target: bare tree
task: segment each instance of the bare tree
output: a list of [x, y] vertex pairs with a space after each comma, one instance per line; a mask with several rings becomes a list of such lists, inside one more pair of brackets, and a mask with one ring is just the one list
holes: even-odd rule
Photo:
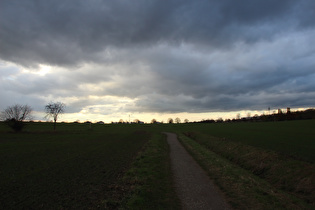
[[172, 124], [173, 123], [173, 119], [171, 118], [169, 118], [168, 121], [169, 124]]
[[175, 122], [178, 123], [182, 122], [181, 121], [179, 117], [177, 117], [176, 119], [175, 117]]
[[184, 120], [185, 123], [189, 123], [189, 120], [187, 119]]
[[15, 131], [17, 132], [22, 130], [25, 125], [25, 124], [23, 121], [32, 119], [31, 118], [31, 115], [32, 109], [30, 106], [26, 105], [21, 105], [17, 104], [13, 106], [10, 106], [4, 110], [1, 114], [1, 119], [5, 121], [9, 127], [10, 127]]
[[58, 116], [63, 113], [64, 113], [65, 108], [65, 104], [60, 102], [51, 102], [45, 106], [46, 118], [48, 118], [52, 117], [54, 121], [54, 130], [56, 130], [56, 123], [58, 119]]

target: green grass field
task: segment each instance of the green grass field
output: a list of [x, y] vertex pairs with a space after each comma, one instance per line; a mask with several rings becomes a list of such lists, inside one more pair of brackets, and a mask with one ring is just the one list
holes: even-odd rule
[[[224, 187], [227, 179], [237, 179], [241, 175], [230, 172], [221, 171], [220, 167], [211, 172], [210, 176], [218, 178], [220, 173], [228, 173], [232, 177], [217, 181], [228, 197], [230, 202], [235, 208], [242, 209], [237, 200], [246, 202], [248, 191], [260, 201], [251, 201], [255, 205], [265, 207], [271, 201], [278, 204], [274, 206], [280, 209], [281, 205], [274, 200], [292, 199], [291, 207], [304, 207], [313, 202], [314, 195], [305, 188], [302, 194], [295, 198], [295, 191], [292, 182], [296, 182], [294, 170], [299, 171], [304, 167], [309, 168], [300, 177], [304, 186], [309, 185], [312, 190], [314, 183], [314, 176], [315, 126], [315, 120], [253, 123], [185, 124], [155, 124], [133, 125], [124, 124], [106, 125], [86, 124], [58, 123], [56, 133], [51, 123], [29, 123], [24, 132], [20, 133], [14, 133], [1, 122], [0, 127], [0, 209], [19, 209], [23, 208], [42, 209], [106, 208], [111, 209], [123, 208], [140, 209], [150, 208], [155, 209], [168, 208], [179, 209], [180, 206], [173, 189], [166, 138], [160, 132], [165, 131], [174, 132], [183, 138], [187, 138], [187, 144], [197, 146], [191, 151], [196, 159], [207, 160], [206, 156], [200, 156], [199, 152], [208, 153], [207, 151], [214, 153], [216, 158], [233, 165], [236, 171], [243, 170], [251, 175], [241, 177], [251, 177], [238, 184], [245, 186], [249, 179], [266, 181], [268, 187], [263, 189], [249, 190], [245, 191], [238, 190], [230, 192]], [[265, 193], [273, 190], [293, 193], [293, 197], [288, 197], [284, 194], [275, 194], [271, 197]], [[281, 170], [269, 169], [273, 164], [281, 169], [293, 169], [288, 172]], [[201, 162], [206, 171], [211, 167], [210, 161], [205, 163]], [[269, 161], [270, 166], [261, 165]], [[290, 184], [283, 185], [281, 179]]]
[[245, 144], [290, 155], [309, 161], [315, 162], [315, 120], [303, 120], [299, 121], [266, 122], [246, 123], [228, 123], [206, 124], [185, 124], [177, 129], [182, 132], [188, 131], [199, 132], [208, 135], [228, 139], [235, 142], [239, 142]]

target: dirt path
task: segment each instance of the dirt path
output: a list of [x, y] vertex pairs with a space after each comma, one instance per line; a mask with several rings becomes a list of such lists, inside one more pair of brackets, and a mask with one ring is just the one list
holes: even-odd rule
[[176, 134], [170, 133], [165, 133], [167, 136], [167, 140], [170, 147], [170, 154], [172, 171], [174, 175], [176, 191], [182, 203], [183, 209], [199, 209], [197, 210], [205, 209], [209, 210], [212, 209], [216, 210], [225, 209], [230, 209], [222, 194], [209, 178], [206, 173], [196, 162], [178, 141]]

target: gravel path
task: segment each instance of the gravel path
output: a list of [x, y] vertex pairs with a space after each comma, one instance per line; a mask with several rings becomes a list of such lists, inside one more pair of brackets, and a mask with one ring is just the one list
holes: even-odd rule
[[170, 133], [165, 133], [167, 136], [167, 140], [170, 147], [170, 154], [172, 171], [174, 175], [176, 191], [182, 203], [183, 209], [199, 209], [197, 210], [205, 209], [209, 210], [212, 209], [217, 210], [226, 209], [230, 209], [230, 207], [227, 203], [223, 195], [219, 190], [213, 183], [209, 178], [206, 173], [196, 162], [178, 141], [176, 134]]

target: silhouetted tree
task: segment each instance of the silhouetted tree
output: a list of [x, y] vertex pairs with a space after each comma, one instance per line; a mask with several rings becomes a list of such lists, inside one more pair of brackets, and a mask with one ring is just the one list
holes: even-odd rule
[[189, 120], [187, 119], [184, 120], [185, 123], [189, 123]]
[[25, 124], [23, 121], [32, 119], [31, 118], [31, 115], [32, 109], [30, 106], [26, 105], [22, 105], [16, 104], [17, 105], [7, 107], [1, 114], [1, 119], [5, 121], [7, 125], [17, 132], [22, 130], [25, 125]]
[[168, 123], [172, 124], [174, 122], [172, 118], [169, 118], [168, 121]]
[[177, 117], [176, 119], [175, 117], [175, 122], [178, 123], [182, 122], [181, 121], [179, 117]]
[[157, 120], [156, 119], [152, 119], [151, 122], [153, 124], [157, 123]]
[[63, 113], [64, 113], [65, 108], [65, 104], [60, 102], [51, 102], [45, 106], [46, 118], [51, 118], [52, 116], [54, 123], [54, 130], [56, 130], [56, 123], [58, 119], [58, 116]]
[[223, 120], [220, 116], [216, 121], [216, 122], [220, 123], [224, 121]]

